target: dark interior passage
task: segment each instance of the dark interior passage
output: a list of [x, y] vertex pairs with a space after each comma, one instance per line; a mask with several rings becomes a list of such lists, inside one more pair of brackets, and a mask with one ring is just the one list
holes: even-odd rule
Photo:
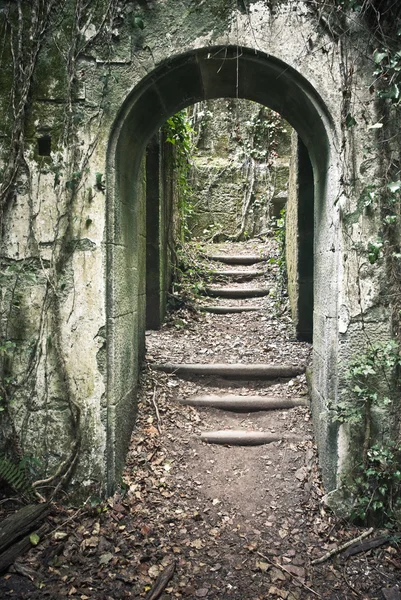
[[[286, 256], [287, 270], [282, 264], [282, 272], [288, 271], [288, 289], [297, 339], [311, 342], [313, 329], [313, 250], [314, 228], [314, 184], [313, 171], [308, 151], [298, 135], [275, 113], [253, 102], [226, 99], [198, 104], [191, 109], [177, 114], [183, 120], [191, 134], [191, 150], [188, 159], [189, 166], [185, 176], [190, 193], [190, 217], [177, 217], [177, 203], [180, 203], [180, 183], [183, 176], [176, 161], [176, 154], [180, 141], [179, 136], [173, 145], [168, 142], [165, 126], [148, 143], [146, 156], [146, 329], [157, 329], [161, 325], [165, 312], [175, 244], [182, 241], [183, 235], [177, 228], [185, 229], [185, 235], [193, 236], [200, 241], [214, 241], [248, 239], [252, 234], [273, 235], [279, 219], [286, 229]], [[286, 215], [280, 220], [280, 211], [283, 207]], [[186, 219], [186, 224], [176, 222], [182, 218]]]

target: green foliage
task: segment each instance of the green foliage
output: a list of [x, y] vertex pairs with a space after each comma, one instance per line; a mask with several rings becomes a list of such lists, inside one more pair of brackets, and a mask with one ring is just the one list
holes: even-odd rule
[[104, 192], [106, 188], [105, 183], [103, 179], [103, 174], [98, 172], [95, 175], [95, 183], [94, 188], [99, 191]]
[[366, 463], [359, 470], [354, 480], [353, 491], [354, 501], [351, 517], [359, 522], [381, 526], [391, 527], [401, 520], [401, 445], [390, 444], [386, 445], [375, 444], [368, 450]]
[[190, 232], [188, 224], [189, 220], [193, 213], [193, 207], [192, 200], [193, 192], [189, 180], [189, 175], [194, 148], [192, 135], [193, 137], [194, 132], [187, 117], [186, 111], [182, 110], [175, 114], [167, 120], [164, 129], [166, 137], [166, 142], [174, 146], [175, 151], [174, 156], [174, 171], [177, 187], [177, 203], [179, 219], [180, 237], [182, 242], [190, 238]]
[[285, 133], [285, 129], [283, 126], [283, 121], [280, 115], [273, 110], [263, 107], [257, 114], [253, 115], [251, 119], [247, 122], [247, 128], [251, 135], [244, 145], [244, 150], [246, 155], [251, 157], [258, 161], [262, 161], [268, 164], [272, 164], [277, 157], [277, 153], [279, 138], [280, 134]]
[[366, 418], [366, 411], [370, 411], [374, 407], [383, 407], [391, 403], [390, 398], [378, 389], [378, 380], [382, 378], [391, 389], [391, 380], [395, 369], [401, 365], [401, 356], [397, 342], [391, 339], [385, 342], [378, 342], [369, 346], [365, 352], [352, 360], [347, 373], [347, 379], [349, 383], [350, 394], [349, 398], [334, 405], [330, 405], [331, 419], [335, 422], [355, 424], [363, 422]]
[[376, 242], [369, 242], [368, 245], [368, 259], [371, 264], [372, 264], [376, 263], [380, 256], [383, 247], [383, 243], [382, 239], [379, 238]]
[[346, 126], [349, 130], [350, 129], [358, 124], [356, 120], [349, 112], [346, 116], [345, 121]]
[[34, 467], [38, 465], [38, 461], [30, 457], [24, 457], [20, 462], [16, 463], [13, 462], [5, 456], [0, 456], [0, 479], [7, 483], [14, 491], [28, 498], [32, 498], [34, 494], [32, 486], [32, 476], [34, 471]]
[[140, 15], [132, 15], [131, 19], [131, 23], [134, 28], [139, 28], [137, 29], [143, 30], [145, 25], [143, 19]]
[[76, 171], [71, 174], [71, 179], [67, 180], [65, 185], [66, 189], [71, 191], [74, 192], [76, 191], [78, 187], [82, 177], [82, 172], [80, 171]]
[[384, 99], [388, 99], [394, 104], [399, 104], [400, 100], [400, 83], [401, 61], [401, 42], [397, 48], [393, 48], [389, 46], [376, 49], [373, 54], [373, 59], [376, 66], [374, 74], [380, 81], [380, 86], [378, 92], [378, 96]]
[[176, 310], [186, 306], [194, 309], [196, 301], [204, 291], [204, 285], [210, 278], [210, 273], [199, 260], [197, 253], [198, 246], [194, 247], [188, 244], [176, 246], [176, 258], [174, 266], [174, 274], [171, 292], [168, 298], [169, 309]]
[[370, 345], [365, 352], [351, 361], [347, 377], [349, 384], [349, 398], [330, 407], [332, 420], [341, 423], [347, 423], [353, 426], [353, 430], [363, 430], [363, 458], [355, 467], [352, 481], [346, 485], [354, 500], [353, 505], [352, 518], [368, 524], [373, 523], [377, 525], [394, 523], [401, 518], [401, 446], [393, 443], [371, 444], [372, 418], [372, 410], [384, 407], [391, 403], [390, 393], [394, 390], [394, 380], [397, 370], [401, 365], [401, 356], [399, 345], [393, 340]]
[[278, 271], [276, 279], [276, 285], [277, 309], [280, 305], [287, 290], [287, 275], [286, 252], [286, 210], [284, 207], [280, 212], [280, 218], [277, 219], [274, 237], [277, 243], [278, 251], [278, 256], [270, 259], [268, 263], [278, 265]]

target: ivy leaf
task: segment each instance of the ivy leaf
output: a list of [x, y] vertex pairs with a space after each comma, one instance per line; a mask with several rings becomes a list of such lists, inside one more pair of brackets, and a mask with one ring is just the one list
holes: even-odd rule
[[378, 94], [380, 98], [386, 98], [394, 100], [398, 100], [400, 96], [400, 90], [397, 84], [393, 84], [389, 89], [379, 91]]
[[345, 123], [347, 128], [351, 128], [355, 126], [357, 123], [357, 122], [353, 116], [349, 113], [346, 116]]
[[140, 16], [135, 16], [133, 20], [133, 23], [135, 27], [137, 27], [142, 30], [144, 29], [144, 22]]
[[367, 129], [370, 130], [375, 129], [379, 129], [383, 127], [383, 123], [377, 122], [377, 123], [370, 125], [369, 125]]
[[37, 546], [40, 540], [40, 538], [38, 534], [36, 533], [32, 533], [29, 538], [31, 543], [33, 546]]
[[392, 182], [387, 185], [387, 188], [393, 193], [394, 193], [400, 190], [401, 186], [401, 180], [397, 180], [399, 181]]
[[382, 62], [384, 58], [386, 58], [388, 55], [389, 54], [385, 51], [376, 50], [373, 55], [373, 59], [376, 64], [378, 64]]
[[397, 216], [395, 215], [387, 215], [384, 220], [386, 224], [393, 224], [397, 223]]

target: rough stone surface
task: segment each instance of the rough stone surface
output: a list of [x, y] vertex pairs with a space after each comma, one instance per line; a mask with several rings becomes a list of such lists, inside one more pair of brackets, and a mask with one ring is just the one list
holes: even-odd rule
[[[372, 63], [357, 49], [369, 47], [357, 16], [339, 43], [308, 2], [250, 2], [246, 12], [227, 2], [198, 3], [187, 0], [176, 3], [155, 0], [142, 6], [144, 29], [133, 26], [132, 4], [114, 4], [113, 22], [100, 31], [104, 18], [95, 9], [78, 28], [83, 47], [76, 57], [70, 34], [75, 13], [73, 2], [67, 2], [64, 18], [57, 16], [58, 32], [50, 31], [38, 58], [38, 71], [33, 81], [25, 123], [26, 137], [22, 164], [12, 188], [2, 221], [1, 257], [7, 285], [1, 289], [3, 337], [17, 345], [5, 363], [13, 403], [10, 409], [23, 450], [41, 458], [44, 474], [51, 475], [60, 461], [68, 460], [71, 447], [79, 440], [79, 455], [74, 465], [73, 483], [83, 496], [112, 489], [118, 481], [135, 418], [135, 389], [144, 346], [146, 292], [146, 146], [166, 119], [176, 111], [197, 102], [219, 98], [242, 98], [263, 104], [276, 111], [295, 128], [309, 154], [314, 176], [314, 214], [305, 215], [314, 225], [314, 283], [312, 411], [324, 482], [328, 491], [338, 487], [350, 453], [350, 436], [330, 423], [327, 403], [338, 401], [345, 389], [344, 377], [350, 358], [361, 349], [364, 331], [382, 340], [390, 335], [390, 311], [381, 294], [386, 279], [383, 263], [371, 269], [362, 251], [380, 229], [380, 215], [360, 207], [358, 190], [348, 184], [354, 180], [360, 188], [374, 176], [375, 164], [364, 157], [378, 141], [376, 130], [344, 126], [348, 100], [356, 123], [370, 125], [377, 123], [377, 104], [369, 89], [373, 80]], [[5, 129], [2, 159], [5, 165], [10, 149], [10, 84], [13, 59], [6, 42], [1, 75], [0, 108]], [[161, 235], [161, 290], [167, 287], [166, 247], [171, 222], [166, 213]], [[51, 155], [39, 155], [38, 139], [51, 135]], [[344, 94], [344, 62], [353, 66], [348, 98]], [[22, 265], [24, 274], [15, 278], [14, 269]], [[40, 37], [30, 36], [26, 44], [35, 44]], [[18, 292], [18, 305], [12, 301], [13, 289]]]
[[221, 234], [234, 235], [243, 229], [246, 236], [256, 235], [267, 229], [268, 222], [274, 211], [273, 200], [287, 193], [291, 127], [275, 113], [257, 103], [236, 99], [219, 99], [196, 104], [191, 111], [191, 119], [197, 134], [194, 140], [196, 147], [191, 174], [193, 193], [194, 212], [190, 225], [193, 235], [205, 239]]

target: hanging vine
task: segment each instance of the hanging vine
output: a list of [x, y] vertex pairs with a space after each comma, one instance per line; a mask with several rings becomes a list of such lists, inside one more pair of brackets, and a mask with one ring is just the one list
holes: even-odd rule
[[[2, 259], [0, 277], [3, 282], [0, 309], [1, 324], [0, 351], [0, 423], [6, 442], [1, 448], [3, 464], [24, 465], [30, 456], [26, 454], [26, 431], [40, 392], [45, 403], [49, 401], [50, 383], [59, 387], [69, 412], [69, 418], [66, 423], [70, 433], [69, 447], [56, 464], [44, 455], [39, 462], [35, 457], [29, 474], [31, 488], [40, 500], [57, 496], [73, 475], [79, 456], [82, 439], [82, 400], [75, 391], [77, 387], [67, 367], [65, 342], [61, 326], [66, 290], [75, 283], [69, 274], [74, 245], [81, 226], [74, 217], [76, 204], [87, 191], [103, 193], [105, 188], [100, 174], [91, 175], [88, 168], [89, 160], [96, 148], [107, 104], [109, 70], [106, 60], [101, 103], [91, 113], [87, 121], [90, 126], [90, 138], [85, 150], [81, 150], [79, 131], [83, 126], [83, 115], [75, 100], [78, 92], [78, 61], [84, 52], [90, 52], [92, 46], [100, 41], [111, 53], [114, 22], [121, 13], [120, 3], [116, 0], [90, 2], [86, 0], [33, 0], [29, 3], [18, 0], [8, 3], [3, 11], [1, 24], [4, 40], [1, 57], [0, 81], [4, 91], [8, 90], [8, 103], [1, 106], [5, 122], [5, 136], [1, 151], [2, 181], [0, 188], [0, 220], [2, 236], [6, 233], [8, 215], [18, 195], [26, 200], [30, 224], [26, 253], [29, 257], [16, 260], [12, 258]], [[60, 99], [54, 105], [55, 124], [53, 128], [52, 147], [45, 157], [38, 156], [36, 136], [32, 135], [33, 120], [38, 109], [31, 104], [46, 72], [50, 78], [46, 64], [50, 59], [56, 64]], [[54, 190], [56, 217], [53, 222], [52, 241], [48, 255], [44, 259], [32, 224], [37, 215], [33, 207], [37, 205], [35, 187], [43, 167], [54, 174]], [[41, 307], [36, 326], [29, 339], [24, 341], [19, 333], [26, 294], [32, 289], [41, 289]], [[7, 482], [16, 488], [13, 469], [2, 469], [0, 477], [7, 479], [7, 473], [12, 473]], [[42, 389], [37, 391], [39, 377]]]
[[[361, 456], [352, 456], [351, 477], [344, 481], [344, 493], [350, 495], [353, 503], [353, 517], [363, 522], [393, 526], [400, 518], [400, 505], [398, 501], [401, 480], [400, 441], [396, 425], [391, 429], [388, 424], [380, 425], [377, 416], [383, 410], [396, 411], [400, 388], [399, 377], [401, 362], [400, 344], [401, 338], [401, 253], [400, 248], [401, 216], [400, 212], [401, 170], [398, 124], [400, 116], [401, 56], [401, 8], [399, 4], [385, 0], [328, 0], [324, 3], [310, 2], [324, 28], [338, 42], [342, 55], [342, 150], [352, 167], [343, 181], [345, 197], [356, 198], [354, 209], [343, 214], [344, 231], [357, 255], [358, 265], [357, 289], [364, 349], [351, 359], [345, 383], [348, 387], [341, 400], [331, 406], [332, 420], [348, 427], [349, 434], [361, 450]], [[380, 303], [391, 311], [391, 340], [378, 342], [370, 332], [366, 320], [366, 310], [362, 289], [363, 271], [378, 275], [383, 266], [387, 277], [380, 282]], [[372, 77], [370, 91], [374, 99], [376, 122], [371, 122], [367, 117], [364, 105], [359, 101], [354, 82], [359, 57], [370, 62]], [[364, 247], [353, 239], [353, 226], [362, 219], [377, 223], [377, 233]], [[363, 28], [364, 45], [350, 57], [343, 43], [354, 23]], [[358, 128], [364, 130], [367, 141], [363, 150], [364, 160], [358, 170], [353, 157], [353, 133]]]

